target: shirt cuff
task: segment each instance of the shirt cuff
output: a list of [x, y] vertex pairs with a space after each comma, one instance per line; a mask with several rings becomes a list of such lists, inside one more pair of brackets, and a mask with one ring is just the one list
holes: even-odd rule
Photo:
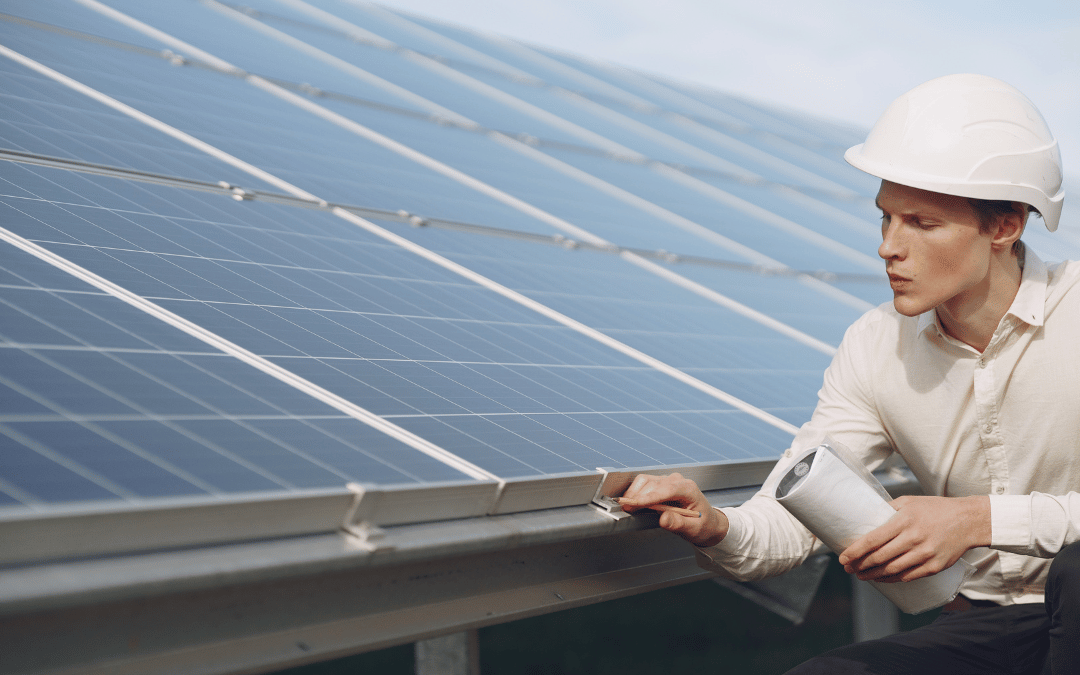
[[1031, 545], [1032, 530], [1031, 507], [1031, 495], [990, 495], [991, 521], [991, 547], [1007, 551], [1027, 553]]
[[716, 508], [728, 518], [728, 530], [723, 540], [714, 546], [701, 546], [697, 547], [699, 551], [715, 562], [726, 558], [730, 555], [742, 553], [740, 543], [745, 529], [742, 516], [737, 509], [729, 508]]

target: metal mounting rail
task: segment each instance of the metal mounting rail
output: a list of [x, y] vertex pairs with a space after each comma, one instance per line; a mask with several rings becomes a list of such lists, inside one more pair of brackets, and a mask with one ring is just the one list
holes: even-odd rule
[[[0, 673], [46, 675], [164, 673], [199, 675], [260, 672], [314, 662], [578, 606], [712, 577], [696, 565], [694, 548], [658, 528], [656, 515], [646, 512], [616, 521], [588, 504], [520, 513], [385, 527], [381, 546], [373, 550], [342, 531], [92, 559], [59, 561], [5, 568], [0, 575]], [[894, 495], [918, 490], [909, 471], [895, 468], [877, 475]], [[737, 506], [753, 495], [756, 486], [706, 492], [713, 506]], [[282, 514], [264, 511], [265, 521]]]
[[602, 245], [570, 238], [560, 234], [549, 235], [413, 214], [405, 210], [392, 210], [326, 201], [306, 199], [283, 193], [239, 186], [223, 181], [211, 182], [26, 152], [0, 147], [0, 159], [23, 164], [74, 171], [87, 174], [204, 192], [239, 200], [261, 201], [275, 204], [327, 211], [339, 208], [363, 217], [408, 224], [416, 228], [426, 227], [513, 239], [563, 248], [620, 255], [626, 253], [670, 264], [685, 264], [726, 269], [757, 275], [795, 278], [806, 276], [829, 282], [882, 283], [882, 275], [771, 267], [663, 250], [654, 250], [614, 245]]

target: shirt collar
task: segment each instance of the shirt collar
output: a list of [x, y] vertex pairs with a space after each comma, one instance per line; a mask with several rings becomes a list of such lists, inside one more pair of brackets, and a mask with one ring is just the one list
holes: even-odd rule
[[[1043, 326], [1045, 315], [1045, 303], [1048, 272], [1046, 265], [1029, 246], [1024, 246], [1024, 262], [1020, 286], [1016, 295], [1006, 314], [1011, 314], [1028, 324], [1035, 326]], [[946, 335], [940, 324], [935, 308], [918, 315], [917, 331], [919, 335], [933, 326], [940, 334]]]
[[1025, 254], [1024, 265], [1020, 287], [1007, 313], [1015, 316], [1019, 319], [1033, 326], [1042, 326], [1045, 318], [1045, 305], [1048, 280], [1048, 269], [1046, 265], [1029, 246], [1024, 246]]

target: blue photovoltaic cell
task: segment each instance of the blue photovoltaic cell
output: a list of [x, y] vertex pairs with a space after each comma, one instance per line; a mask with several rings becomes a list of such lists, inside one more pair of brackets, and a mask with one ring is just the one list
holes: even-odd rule
[[[828, 357], [709, 301], [666, 282], [658, 283], [613, 255], [587, 251], [568, 251], [564, 248], [427, 228], [416, 230], [399, 228], [402, 234], [458, 262], [647, 353], [797, 425], [808, 418]], [[793, 279], [773, 277], [687, 265], [677, 265], [672, 268], [751, 307], [770, 306], [778, 319], [796, 319], [795, 326], [822, 340], [838, 345], [846, 326], [860, 315], [856, 309], [841, 311]]]
[[[718, 433], [706, 444], [666, 449], [686, 461], [772, 456], [783, 443], [785, 434], [590, 339], [413, 256], [327, 214], [279, 207], [253, 202], [240, 203], [155, 186], [161, 199], [170, 191], [187, 212], [204, 208], [205, 219], [143, 215], [143, 225], [168, 242], [195, 235], [214, 240], [216, 230], [238, 231], [255, 244], [242, 256], [216, 251], [216, 258], [149, 252], [129, 243], [128, 248], [96, 246], [52, 235], [72, 219], [86, 238], [97, 237], [92, 210], [36, 201], [37, 208], [52, 208], [41, 220], [50, 223], [43, 245], [315, 383], [439, 444], [443, 439], [465, 458], [497, 474], [509, 476], [594, 470], [593, 449], [578, 458], [567, 435], [523, 437], [509, 421], [526, 414], [540, 415], [545, 428], [580, 427], [579, 414], [595, 420], [600, 413], [612, 415], [610, 423], [634, 437], [657, 433], [666, 425], [647, 419], [649, 415], [683, 413], [713, 419], [699, 424]], [[99, 185], [98, 199], [108, 195], [104, 187], [122, 194], [133, 188], [127, 181], [79, 176], [68, 171], [14, 167], [11, 171], [36, 173], [71, 189], [83, 181]], [[603, 455], [607, 467], [662, 463], [621, 440]], [[182, 422], [183, 427], [214, 440], [222, 433], [216, 423]], [[252, 214], [248, 225], [230, 225], [217, 219], [218, 209]], [[297, 262], [311, 265], [312, 257], [331, 252], [318, 268], [289, 264], [292, 250], [306, 252]], [[17, 233], [34, 239], [33, 220]], [[293, 300], [299, 287], [305, 289], [304, 306]], [[1, 202], [18, 209], [25, 200], [5, 199]], [[637, 284], [648, 278], [626, 267]], [[321, 279], [318, 294], [308, 280]], [[224, 437], [243, 446], [239, 437]]]
[[[538, 221], [376, 145], [294, 107], [235, 78], [193, 68], [178, 68], [163, 60], [133, 55], [110, 48], [19, 26], [13, 28], [0, 22], [8, 31], [7, 44], [176, 127], [306, 189], [317, 190], [320, 198], [395, 211], [401, 209], [472, 222], [493, 222], [535, 230]], [[210, 181], [225, 180], [249, 187], [261, 188], [257, 181], [212, 173], [202, 178]], [[30, 98], [15, 100], [16, 105], [35, 107], [37, 103]], [[107, 164], [118, 164], [122, 161], [97, 160]], [[73, 6], [76, 13], [87, 9]]]
[[[8, 149], [178, 176], [196, 176], [236, 183], [242, 182], [246, 187], [268, 189], [261, 180], [197, 151], [118, 112], [113, 111], [68, 88], [5, 58], [0, 58], [0, 75], [5, 83], [0, 95], [0, 143]], [[0, 20], [0, 29], [10, 27]], [[80, 201], [79, 195], [71, 195], [72, 200]]]
[[[324, 99], [322, 105], [357, 119], [395, 138], [405, 139], [409, 144], [592, 231], [624, 245], [675, 250], [699, 250], [720, 256], [734, 255], [697, 235], [683, 232], [617, 200], [576, 182], [475, 134], [445, 129], [390, 113], [364, 109]], [[819, 268], [843, 270], [847, 263], [828, 251], [806, 252], [806, 241], [775, 236], [775, 230], [761, 227], [746, 216], [672, 183], [670, 190], [657, 199], [679, 212], [701, 203], [698, 220], [735, 240], [746, 240], [764, 253], [796, 267], [810, 257]], [[392, 204], [369, 200], [362, 203], [452, 218], [462, 216], [451, 209], [456, 199], [442, 199], [436, 212], [426, 202], [416, 202], [416, 194], [398, 195]], [[424, 70], [419, 76], [434, 93], [445, 90], [454, 101], [470, 100], [477, 96]], [[196, 42], [228, 57], [235, 41], [214, 40], [212, 35], [192, 35]], [[601, 160], [599, 175], [615, 171], [617, 176], [603, 175], [609, 179], [644, 169]], [[651, 190], [656, 177], [650, 174], [641, 181], [625, 178], [614, 182], [632, 190], [642, 187]], [[339, 198], [336, 192], [327, 189], [337, 179], [320, 176], [321, 197]], [[215, 134], [232, 122], [214, 119], [199, 135]], [[198, 11], [195, 16], [185, 12], [173, 29], [182, 30], [184, 21], [196, 21], [190, 31], [195, 31], [200, 22], [196, 20]], [[483, 99], [477, 107], [515, 114], [511, 110]], [[297, 163], [291, 162], [286, 166], [272, 166], [276, 173], [291, 177]], [[384, 157], [380, 162], [381, 171], [402, 161], [398, 157]], [[417, 67], [403, 60], [395, 68], [397, 73]], [[213, 139], [216, 143], [231, 150], [232, 138]], [[242, 98], [259, 99], [260, 92], [240, 92]], [[332, 149], [320, 154], [323, 165], [329, 163]], [[503, 226], [520, 219], [520, 214], [499, 221]], [[139, 89], [143, 97], [160, 77]], [[299, 183], [313, 189], [309, 178], [296, 176]], [[235, 130], [239, 136], [255, 130], [250, 126]], [[150, 111], [169, 119], [170, 109]], [[574, 163], [591, 162], [589, 157], [573, 156]], [[305, 145], [322, 145], [322, 141], [305, 138]], [[190, 115], [186, 115], [180, 126], [196, 121]], [[474, 222], [480, 213], [473, 211], [465, 217]], [[175, 69], [166, 69], [168, 78], [176, 79]], [[326, 129], [330, 135], [341, 135], [341, 129]], [[311, 67], [325, 70], [316, 61], [310, 60]], [[401, 185], [415, 185], [415, 179], [397, 183]], [[301, 61], [309, 58], [298, 53], [294, 57]], [[242, 114], [241, 119], [253, 119], [251, 114]], [[470, 202], [485, 202], [473, 195]], [[200, 80], [203, 87], [214, 83]], [[491, 213], [486, 204], [482, 213]], [[336, 146], [348, 148], [349, 142]], [[233, 56], [251, 58], [242, 53]]]
[[[708, 124], [711, 120], [718, 129], [738, 138], [739, 142], [766, 149], [789, 162], [806, 155], [799, 146], [820, 147], [829, 138], [827, 162], [815, 161], [805, 168], [817, 171], [830, 165], [840, 171], [826, 173], [831, 179], [872, 189], [873, 185], [864, 175], [837, 161], [845, 148], [862, 140], [859, 134], [848, 132], [842, 141], [835, 141], [836, 129], [826, 129], [823, 136], [818, 135], [826, 125], [807, 118], [799, 119], [795, 124], [778, 122], [773, 115], [730, 97], [712, 110], [702, 102], [688, 108], [681, 106], [677, 97], [657, 95], [663, 88], [635, 86], [643, 77], [620, 77], [614, 72], [564, 54], [549, 53], [534, 47], [510, 48], [503, 40], [490, 40], [472, 31], [398, 12], [399, 21], [388, 21], [383, 18], [394, 10], [378, 9], [330, 0], [321, 4], [335, 14], [405, 47], [440, 58], [462, 72], [506, 90], [525, 94], [531, 88], [536, 94], [526, 96], [543, 107], [558, 100], [552, 93], [551, 88], [561, 88], [584, 96], [655, 128], [708, 148], [708, 141], [697, 135], [686, 136], [685, 126], [670, 122], [670, 112], [682, 113]], [[294, 31], [289, 25], [297, 19], [314, 23], [319, 19], [303, 15], [291, 15], [289, 24], [275, 19], [275, 15], [289, 15], [287, 6], [272, 0], [259, 0], [254, 6], [266, 11], [265, 21], [283, 30]], [[550, 63], [566, 62], [579, 72], [574, 78]], [[451, 41], [431, 39], [426, 32], [408, 29], [409, 24], [433, 31]], [[793, 139], [784, 145], [793, 156], [787, 156], [774, 142], [785, 137]], [[514, 77], [522, 71], [536, 79], [525, 84]], [[319, 47], [332, 48], [334, 39], [319, 39]], [[643, 112], [640, 104], [660, 106], [656, 110]], [[749, 161], [749, 156], [736, 153], [740, 162]], [[523, 57], [522, 52], [537, 55], [533, 58]], [[612, 130], [609, 124], [602, 132]]]
[[340, 486], [351, 480], [390, 483], [467, 479], [461, 474], [432, 459], [148, 315], [5, 243], [0, 249], [0, 504], [23, 505], [195, 495], [216, 495]]
[[[774, 457], [791, 436], [631, 357], [323, 211], [231, 200], [178, 188], [5, 162], [0, 163], [0, 220], [5, 228], [501, 477], [530, 476], [629, 467]], [[29, 504], [323, 487], [357, 481], [382, 484], [463, 479], [456, 471], [148, 315], [7, 247], [0, 266], [0, 345], [9, 355], [0, 371], [0, 502]], [[450, 27], [418, 21], [488, 58], [348, 3], [318, 3], [367, 30], [443, 61], [478, 80], [651, 158], [683, 164], [688, 175], [860, 252], [863, 258], [782, 233], [753, 213], [666, 178], [643, 163], [596, 154], [603, 143], [477, 93], [388, 49], [346, 40], [318, 20], [270, 0], [259, 0], [256, 7], [279, 15], [253, 17], [495, 130], [538, 137], [537, 150], [796, 269], [878, 274], [874, 214], [864, 180], [839, 160], [845, 131], [738, 101], [627, 78], [561, 54], [532, 58]], [[558, 231], [549, 224], [253, 87], [241, 78], [200, 67], [177, 67], [147, 51], [165, 46], [81, 6], [18, 2], [5, 11], [139, 46], [131, 49], [1, 20], [4, 44], [327, 200], [543, 235]], [[787, 276], [764, 276], [720, 263], [758, 261], [536, 161], [483, 133], [435, 124], [422, 102], [332, 68], [204, 5], [164, 6], [116, 0], [109, 4], [254, 73], [355, 97], [312, 97], [316, 103], [616, 244], [711, 258], [717, 265], [659, 262], [669, 270], [833, 346], [863, 309], [888, 298], [885, 285], [837, 279], [847, 301]], [[529, 241], [375, 220], [380, 226], [796, 426], [808, 419], [829, 355], [610, 254]], [[188, 178], [281, 191], [7, 59], [0, 60], [0, 147]], [[558, 87], [579, 91], [593, 102], [666, 135], [640, 133], [559, 95]], [[730, 142], [702, 135], [669, 115], [633, 106], [644, 99], [728, 136]], [[539, 78], [529, 85], [510, 79], [515, 68]], [[556, 59], [586, 75], [573, 77], [543, 59]], [[732, 180], [749, 172], [766, 180], [757, 186]]]
[[[463, 131], [453, 131], [391, 113], [363, 109], [327, 99], [320, 104], [359, 121], [451, 165], [605, 237], [630, 246], [689, 250], [714, 246], [697, 235], [684, 233], [606, 195], [546, 168], [499, 145]], [[810, 259], [816, 268], [838, 271], [881, 272], [872, 257], [877, 235], [870, 215], [864, 229], [854, 232], [833, 226], [829, 219], [789, 204], [785, 215], [816, 219], [819, 231], [847, 237], [849, 244], [867, 252], [868, 263], [853, 268], [849, 261], [802, 239], [782, 235], [749, 216], [644, 168], [572, 151], [544, 149], [549, 154], [605, 180], [794, 267]], [[348, 40], [303, 29], [293, 22], [279, 23], [282, 29], [302, 39], [319, 39], [320, 45], [420, 95], [495, 128], [524, 132], [546, 139], [588, 146], [587, 142], [450, 81], [394, 53], [374, 47], [360, 47]], [[544, 90], [492, 76], [487, 79], [510, 93], [652, 157], [693, 164], [697, 156], [681, 154], [668, 145], [654, 146], [655, 141], [633, 134]], [[257, 69], [271, 66], [252, 55], [248, 46], [204, 32], [201, 27], [213, 13], [204, 8], [205, 17], [196, 11], [183, 13], [171, 26], [174, 32], [244, 68]], [[787, 201], [784, 193], [757, 194], [726, 181], [742, 198], [761, 204]], [[312, 71], [322, 73], [328, 69], [306, 55], [293, 51], [296, 61], [308, 60]], [[149, 20], [146, 9], [132, 2], [124, 7]], [[754, 166], [768, 178], [783, 179], [768, 173], [768, 168]], [[367, 13], [353, 8], [352, 13], [369, 18]], [[702, 146], [700, 139], [692, 139], [695, 147]], [[718, 255], [733, 255], [717, 248]], [[333, 87], [316, 79], [318, 86]]]

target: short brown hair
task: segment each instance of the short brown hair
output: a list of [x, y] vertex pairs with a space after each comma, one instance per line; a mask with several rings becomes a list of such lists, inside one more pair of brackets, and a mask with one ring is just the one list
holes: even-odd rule
[[[1031, 212], [1039, 213], [1034, 207], [1024, 203], [1005, 200], [988, 200], [972, 198], [967, 199], [979, 221], [980, 232], [985, 233], [989, 232], [993, 225], [995, 218], [1009, 214], [1020, 212], [1024, 217], [1025, 223]], [[1012, 248], [1014, 254], [1020, 256], [1023, 249], [1023, 245], [1018, 238]]]

